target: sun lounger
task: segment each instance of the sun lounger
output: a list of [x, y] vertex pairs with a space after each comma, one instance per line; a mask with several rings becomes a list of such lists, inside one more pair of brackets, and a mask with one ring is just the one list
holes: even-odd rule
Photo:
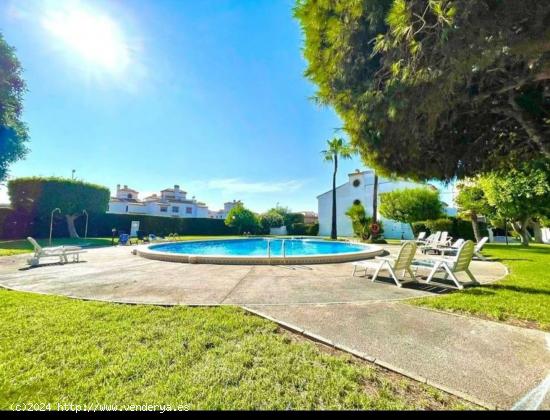
[[28, 237], [29, 243], [30, 241], [34, 248], [34, 253], [33, 257], [29, 258], [26, 262], [31, 266], [37, 266], [41, 258], [54, 257], [58, 257], [61, 264], [68, 263], [68, 257], [71, 256], [73, 262], [78, 262], [80, 254], [85, 252], [81, 247], [75, 246], [41, 247], [35, 239], [31, 237]]
[[[469, 265], [474, 254], [474, 250], [475, 244], [471, 241], [465, 241], [458, 250], [456, 257], [452, 259], [422, 260], [413, 260], [411, 265], [418, 268], [422, 267], [431, 269], [426, 282], [429, 283], [434, 280], [435, 273], [442, 271], [445, 272], [444, 280], [450, 277], [458, 289], [463, 289], [465, 284], [479, 284], [469, 269]], [[456, 273], [465, 272], [472, 282], [467, 283], [463, 283], [456, 278]]]
[[[358, 267], [364, 269], [366, 275], [369, 268], [375, 269], [372, 279], [373, 283], [378, 276], [379, 272], [384, 269], [387, 270], [398, 287], [400, 287], [404, 284], [416, 280], [415, 276], [411, 268], [411, 262], [415, 255], [417, 247], [416, 243], [413, 241], [409, 241], [402, 244], [398, 256], [395, 258], [383, 258], [377, 257], [376, 259], [372, 260], [359, 261], [352, 263], [354, 265], [353, 276], [355, 276]], [[405, 279], [405, 273], [409, 273], [410, 279]], [[402, 274], [401, 275], [399, 279], [398, 274]]]
[[[476, 245], [475, 243], [474, 252], [474, 256], [484, 261], [488, 260], [488, 259], [481, 254], [481, 250], [488, 240], [488, 237], [483, 237]], [[451, 255], [456, 255], [457, 251], [458, 250], [451, 249], [447, 249], [444, 254]]]
[[452, 244], [453, 245], [447, 246], [436, 246], [428, 247], [423, 249], [423, 253], [430, 253], [430, 251], [434, 252], [434, 253], [443, 255], [444, 256], [446, 254], [450, 255], [452, 254], [456, 254], [456, 252], [462, 245], [465, 242], [464, 239], [459, 239]]

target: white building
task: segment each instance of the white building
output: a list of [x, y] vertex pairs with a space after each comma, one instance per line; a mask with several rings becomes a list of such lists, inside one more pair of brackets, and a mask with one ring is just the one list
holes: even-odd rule
[[[356, 172], [349, 174], [349, 181], [337, 187], [336, 191], [337, 215], [337, 230], [338, 236], [354, 236], [351, 221], [345, 213], [354, 203], [359, 202], [363, 205], [368, 215], [372, 215], [374, 175], [374, 171], [370, 170], [361, 171], [357, 170]], [[318, 198], [319, 236], [329, 236], [331, 232], [332, 216], [332, 189], [316, 197]], [[409, 225], [391, 220], [386, 219], [378, 215], [378, 220], [382, 220], [384, 232], [383, 234], [385, 238], [396, 239], [412, 239], [414, 235]], [[378, 184], [378, 194], [398, 189], [415, 188], [425, 184], [421, 184], [405, 181], [396, 181], [379, 177]]]
[[123, 214], [148, 215], [154, 216], [196, 218], [209, 218], [209, 210], [205, 203], [199, 202], [193, 197], [188, 200], [186, 192], [180, 189], [179, 185], [174, 185], [174, 188], [163, 189], [160, 193], [160, 195], [154, 194], [141, 200], [139, 198], [139, 192], [130, 188], [126, 185], [122, 188], [117, 184], [116, 197], [111, 197], [108, 208], [108, 213]]
[[209, 218], [220, 219], [225, 220], [230, 210], [237, 205], [241, 204], [243, 203], [239, 200], [235, 200], [228, 202], [224, 203], [224, 208], [220, 210], [215, 211], [209, 210], [208, 212], [208, 216]]

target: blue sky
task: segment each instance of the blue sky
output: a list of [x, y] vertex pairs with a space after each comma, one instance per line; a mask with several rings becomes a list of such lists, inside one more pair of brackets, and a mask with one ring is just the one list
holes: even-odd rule
[[[168, 0], [148, 1], [6, 0], [0, 6], [0, 29], [8, 43], [16, 47], [29, 91], [25, 98], [24, 120], [29, 124], [31, 139], [29, 156], [11, 167], [11, 177], [35, 175], [71, 176], [72, 169], [76, 169], [76, 177], [115, 189], [116, 184], [126, 184], [144, 193], [156, 192], [175, 183], [214, 209], [220, 208], [225, 200], [241, 199], [254, 211], [263, 211], [279, 203], [295, 210], [317, 210], [316, 196], [330, 188], [332, 167], [321, 160], [320, 151], [342, 123], [331, 109], [318, 107], [310, 99], [315, 87], [302, 76], [306, 65], [301, 55], [301, 32], [292, 15], [293, 0]], [[345, 182], [347, 173], [363, 166], [357, 158], [341, 164], [338, 183]], [[4, 188], [0, 193], [0, 202], [7, 201]], [[93, 32], [94, 37], [86, 37], [86, 30]]]

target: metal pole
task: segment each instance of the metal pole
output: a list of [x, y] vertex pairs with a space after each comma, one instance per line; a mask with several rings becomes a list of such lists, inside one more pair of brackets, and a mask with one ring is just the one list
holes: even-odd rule
[[59, 208], [55, 208], [51, 213], [50, 227], [49, 238], [49, 246], [53, 245], [52, 244], [52, 239], [53, 221], [53, 216], [56, 211], [62, 212], [61, 211]]
[[83, 210], [83, 212], [86, 216], [85, 233], [85, 239], [87, 239], [88, 222], [88, 214], [86, 210]]

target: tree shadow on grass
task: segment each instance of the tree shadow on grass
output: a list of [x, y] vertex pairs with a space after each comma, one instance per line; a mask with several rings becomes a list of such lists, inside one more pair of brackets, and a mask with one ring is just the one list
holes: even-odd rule
[[506, 290], [515, 292], [519, 293], [532, 294], [537, 294], [550, 296], [550, 289], [540, 289], [536, 288], [524, 287], [511, 285], [493, 284], [495, 285], [486, 286], [484, 287], [496, 290]]

